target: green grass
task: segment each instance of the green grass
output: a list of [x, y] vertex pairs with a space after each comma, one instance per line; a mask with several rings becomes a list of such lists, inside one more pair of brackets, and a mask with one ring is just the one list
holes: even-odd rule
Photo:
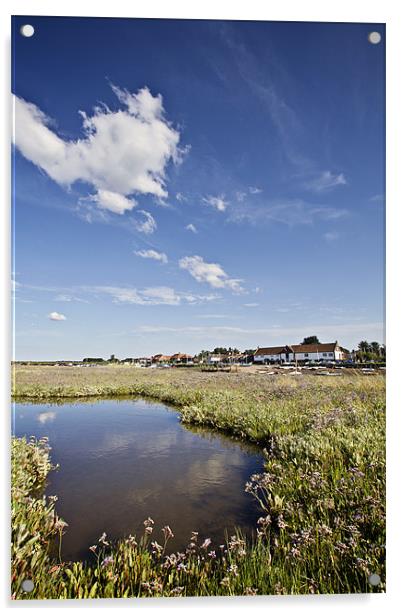
[[[182, 421], [228, 432], [242, 439], [260, 443], [265, 448], [266, 472], [251, 477], [245, 489], [260, 501], [261, 509], [257, 538], [252, 545], [239, 536], [228, 540], [224, 548], [200, 546], [192, 540], [184, 554], [171, 556], [160, 529], [136, 539], [123, 539], [113, 546], [105, 539], [96, 546], [92, 563], [60, 563], [55, 546], [63, 529], [54, 509], [55, 504], [38, 496], [50, 467], [48, 444], [13, 439], [13, 528], [17, 540], [13, 549], [13, 591], [15, 598], [26, 598], [19, 585], [28, 576], [37, 582], [32, 597], [47, 598], [253, 594], [380, 592], [385, 590], [385, 389], [383, 376], [358, 377], [350, 374], [334, 379], [309, 375], [300, 377], [247, 374], [203, 373], [195, 371], [155, 371], [118, 367], [104, 367], [92, 369], [25, 367], [16, 369], [12, 393], [18, 397], [42, 399], [64, 397], [131, 395], [149, 396], [180, 408]], [[382, 583], [374, 589], [367, 582], [370, 573], [379, 573]], [[162, 548], [150, 545], [155, 540]]]

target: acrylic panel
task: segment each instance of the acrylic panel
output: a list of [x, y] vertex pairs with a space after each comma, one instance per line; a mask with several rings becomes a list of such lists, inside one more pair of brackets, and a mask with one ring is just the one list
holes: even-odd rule
[[385, 390], [386, 350], [384, 334], [385, 102], [385, 24], [17, 16], [12, 18], [12, 78], [13, 100], [12, 188], [14, 312], [12, 408], [12, 599], [57, 599], [367, 593], [385, 592]]

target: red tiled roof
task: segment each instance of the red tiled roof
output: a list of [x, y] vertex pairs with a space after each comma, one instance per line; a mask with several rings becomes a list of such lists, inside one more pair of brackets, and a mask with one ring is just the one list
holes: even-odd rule
[[299, 353], [334, 352], [337, 345], [337, 341], [332, 343], [305, 344], [291, 345], [287, 345], [272, 347], [265, 347], [257, 349], [254, 355], [277, 355], [281, 353], [285, 353], [290, 352]]
[[255, 351], [254, 355], [276, 355], [281, 353], [282, 352], [286, 352], [284, 346], [279, 346], [275, 347], [267, 347], [259, 348]]

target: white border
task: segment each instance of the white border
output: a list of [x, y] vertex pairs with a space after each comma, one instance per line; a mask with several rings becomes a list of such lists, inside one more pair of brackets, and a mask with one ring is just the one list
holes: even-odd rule
[[331, 4], [317, 0], [285, 0], [270, 3], [257, 0], [242, 2], [235, 0], [203, 0], [200, 4], [176, 0], [148, 0], [144, 3], [115, 0], [111, 3], [84, 3], [80, 0], [35, 0], [3, 0], [0, 11], [3, 88], [0, 102], [3, 140], [0, 167], [3, 202], [0, 225], [1, 241], [1, 283], [0, 315], [2, 348], [0, 369], [3, 423], [3, 470], [8, 468], [9, 421], [8, 416], [9, 395], [10, 325], [9, 296], [10, 247], [10, 148], [10, 107], [8, 93], [10, 89], [10, 14], [43, 15], [196, 18], [221, 19], [256, 19], [294, 21], [386, 22], [387, 26], [387, 298], [388, 411], [387, 446], [388, 470], [387, 507], [388, 528], [387, 549], [387, 594], [367, 596], [280, 597], [218, 599], [116, 601], [38, 602], [8, 603], [9, 587], [8, 545], [9, 540], [8, 477], [2, 473], [3, 501], [1, 511], [3, 546], [0, 564], [0, 586], [3, 605], [18, 612], [27, 609], [68, 609], [81, 610], [95, 607], [108, 610], [129, 609], [171, 613], [186, 610], [199, 613], [210, 610], [227, 613], [245, 610], [258, 612], [270, 610], [280, 614], [296, 611], [303, 616], [321, 613], [332, 614], [358, 612], [378, 616], [379, 610], [391, 610], [399, 604], [401, 538], [400, 525], [402, 506], [400, 485], [400, 443], [402, 410], [398, 409], [398, 351], [401, 333], [402, 297], [400, 236], [402, 232], [400, 176], [402, 163], [400, 154], [402, 135], [400, 116], [402, 107], [400, 70], [402, 54], [402, 3], [386, 0], [352, 2], [348, 0], [334, 0]]

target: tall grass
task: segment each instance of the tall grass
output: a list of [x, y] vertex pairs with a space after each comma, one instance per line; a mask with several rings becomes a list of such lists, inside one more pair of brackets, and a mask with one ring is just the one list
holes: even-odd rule
[[[128, 537], [113, 545], [104, 537], [92, 548], [93, 561], [89, 563], [58, 563], [53, 541], [60, 539], [63, 527], [54, 510], [54, 503], [39, 496], [38, 491], [51, 467], [47, 443], [13, 440], [13, 527], [17, 537], [13, 551], [13, 591], [16, 598], [26, 597], [21, 589], [22, 578], [29, 575], [36, 583], [32, 596], [47, 598], [253, 594], [380, 592], [385, 590], [385, 402], [383, 377], [339, 377], [333, 381], [324, 377], [274, 377], [241, 375], [159, 372], [113, 368], [113, 373], [104, 372], [100, 383], [98, 368], [91, 370], [63, 369], [54, 373], [32, 368], [26, 374], [17, 373], [14, 394], [33, 397], [95, 394], [99, 395], [126, 394], [148, 396], [178, 405], [183, 421], [229, 432], [241, 438], [261, 443], [265, 447], [266, 472], [251, 477], [244, 489], [260, 502], [261, 512], [255, 542], [246, 542], [240, 534], [215, 547], [194, 533], [184, 553], [169, 554], [169, 530], [154, 530], [153, 522], [148, 520], [141, 538]], [[367, 581], [371, 572], [380, 575], [381, 584], [373, 588]]]

